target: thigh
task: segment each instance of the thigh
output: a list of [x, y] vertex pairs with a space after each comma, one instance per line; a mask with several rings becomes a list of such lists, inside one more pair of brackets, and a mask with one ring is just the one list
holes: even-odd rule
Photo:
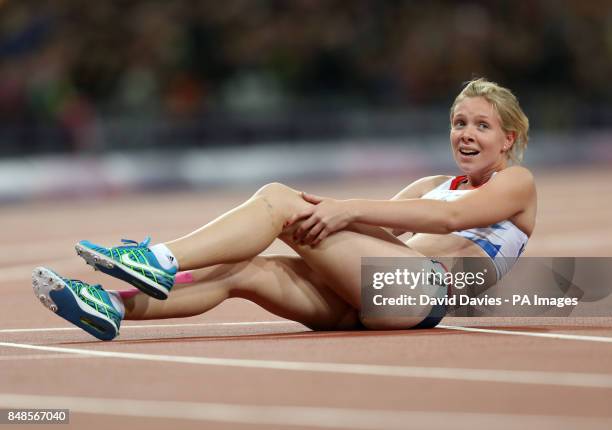
[[[411, 249], [392, 234], [383, 228], [361, 224], [354, 224], [345, 230], [333, 234], [315, 247], [306, 246], [298, 244], [293, 241], [292, 234], [298, 224], [285, 228], [278, 238], [286, 243], [299, 254], [313, 271], [321, 277], [323, 283], [330, 288], [339, 296], [356, 309], [361, 311], [361, 257], [424, 257], [423, 255]], [[302, 199], [299, 192], [283, 185], [277, 184], [271, 184], [260, 192], [273, 204], [283, 209], [279, 212], [287, 218], [311, 204]], [[414, 271], [420, 271], [423, 267], [423, 259], [414, 259]], [[421, 308], [418, 313], [423, 313]]]
[[290, 234], [284, 234], [280, 238], [299, 254], [304, 260], [308, 266], [321, 276], [327, 285], [346, 301], [357, 309], [361, 309], [361, 257], [423, 257], [423, 255], [413, 250], [384, 230], [368, 229], [358, 232], [359, 226], [353, 230], [343, 230], [330, 236], [314, 247], [306, 246], [295, 243]]
[[380, 227], [357, 223], [349, 225], [350, 226], [345, 230], [350, 231], [364, 235], [371, 236], [390, 243], [395, 244], [402, 245], [407, 247], [403, 241], [399, 239], [389, 231], [387, 229]]

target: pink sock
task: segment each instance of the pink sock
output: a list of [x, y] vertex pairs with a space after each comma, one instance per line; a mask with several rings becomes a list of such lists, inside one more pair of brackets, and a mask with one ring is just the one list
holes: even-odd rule
[[140, 293], [139, 289], [134, 288], [133, 289], [125, 290], [121, 290], [115, 291], [118, 293], [122, 300], [128, 299]]
[[185, 284], [194, 282], [194, 279], [191, 271], [185, 271], [181, 272], [178, 272], [175, 276], [175, 284]]
[[[195, 282], [191, 271], [186, 271], [184, 272], [178, 272], [175, 276], [175, 284], [185, 284]], [[117, 290], [116, 293], [120, 296], [122, 300], [128, 299], [133, 297], [140, 293], [140, 290], [136, 289], [137, 288], [133, 288], [128, 290]]]

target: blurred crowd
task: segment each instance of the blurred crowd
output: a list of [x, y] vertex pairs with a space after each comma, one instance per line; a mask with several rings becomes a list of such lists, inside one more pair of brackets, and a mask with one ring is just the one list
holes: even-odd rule
[[[242, 117], [254, 124], [271, 124], [257, 119], [282, 117], [293, 111], [291, 127], [281, 127], [277, 137], [293, 136], [305, 116], [332, 118], [340, 112], [370, 112], [438, 109], [446, 110], [463, 81], [475, 76], [485, 76], [512, 88], [526, 107], [544, 127], [561, 128], [607, 126], [612, 95], [612, 3], [608, 0], [423, 1], [379, 0], [186, 0], [164, 1], [0, 0], [0, 153], [54, 150], [76, 151], [107, 144], [114, 129], [133, 130], [134, 140], [156, 141], [142, 130], [189, 130], [202, 144], [224, 135], [210, 130], [239, 124]], [[254, 125], [249, 136], [259, 133]], [[322, 131], [335, 127], [329, 122]], [[130, 134], [123, 138], [129, 146]]]

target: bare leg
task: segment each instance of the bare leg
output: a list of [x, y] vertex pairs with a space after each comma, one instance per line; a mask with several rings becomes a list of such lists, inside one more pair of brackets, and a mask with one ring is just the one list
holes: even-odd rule
[[[190, 270], [225, 263], [240, 262], [254, 257], [266, 249], [282, 231], [286, 220], [294, 213], [310, 205], [299, 197], [299, 193], [281, 184], [272, 183], [265, 186], [244, 203], [195, 231], [179, 239], [165, 243], [177, 259], [181, 270]], [[292, 198], [276, 198], [282, 194], [286, 195], [292, 193]]]
[[[178, 261], [182, 271], [212, 266], [218, 264], [240, 262], [255, 257], [266, 249], [283, 231], [285, 222], [295, 213], [312, 205], [302, 199], [299, 192], [279, 183], [271, 183], [261, 188], [249, 200], [186, 236], [166, 243]], [[362, 225], [354, 227], [360, 232], [397, 243], [403, 243], [381, 228]]]
[[[277, 183], [265, 186], [244, 204], [220, 217], [198, 230], [182, 238], [166, 244], [177, 258], [182, 270], [251, 259], [268, 247], [275, 238], [279, 237], [295, 250], [304, 260], [309, 267], [320, 276], [331, 289], [355, 309], [361, 309], [361, 257], [424, 257], [381, 229], [356, 225], [351, 227], [354, 231], [346, 230], [333, 234], [316, 247], [302, 246], [293, 242], [291, 232], [283, 229], [286, 221], [294, 214], [311, 205], [302, 199], [298, 191]], [[408, 328], [394, 323], [369, 325], [362, 320], [366, 326], [373, 328]]]
[[358, 325], [357, 311], [341, 299], [330, 289], [324, 285], [322, 278], [308, 267], [301, 258], [285, 256], [255, 257], [240, 263], [219, 265], [191, 272], [195, 282], [187, 285], [177, 285], [167, 301], [155, 300], [141, 293], [124, 300], [126, 311], [125, 319], [132, 320], [174, 318], [196, 315], [206, 312], [229, 297], [240, 297], [253, 301], [272, 313], [301, 323], [312, 329], [351, 329]]

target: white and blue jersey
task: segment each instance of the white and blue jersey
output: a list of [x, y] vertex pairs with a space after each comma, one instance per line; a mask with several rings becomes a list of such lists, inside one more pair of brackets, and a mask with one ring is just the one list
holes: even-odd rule
[[[506, 274], [511, 268], [523, 251], [528, 241], [528, 236], [509, 220], [504, 220], [486, 227], [474, 228], [451, 233], [463, 237], [473, 242], [481, 248], [491, 259], [496, 269], [498, 280]], [[464, 175], [449, 179], [440, 185], [422, 196], [422, 198], [435, 200], [452, 201], [474, 190], [457, 190], [458, 185], [462, 183], [466, 178]]]

